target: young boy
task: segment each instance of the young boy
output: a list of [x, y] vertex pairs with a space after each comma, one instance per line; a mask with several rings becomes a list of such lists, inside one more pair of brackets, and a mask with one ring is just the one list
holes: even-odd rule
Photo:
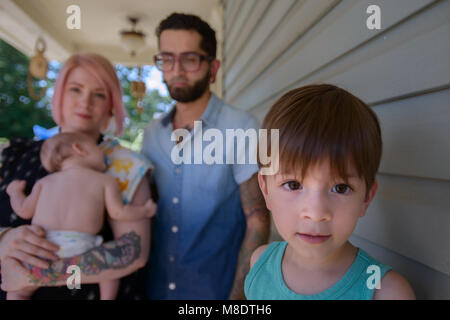
[[[152, 217], [156, 211], [156, 204], [150, 200], [143, 206], [132, 206], [123, 204], [116, 179], [102, 172], [106, 171], [105, 156], [101, 149], [88, 136], [78, 133], [60, 133], [44, 142], [40, 155], [42, 164], [47, 171], [53, 173], [38, 181], [34, 186], [30, 195], [26, 197], [24, 193], [25, 181], [13, 181], [8, 185], [7, 192], [10, 196], [11, 206], [19, 216], [25, 219], [32, 219], [32, 224], [40, 225], [47, 230], [47, 238], [61, 247], [57, 255], [62, 258], [81, 254], [101, 244], [103, 237], [95, 235], [102, 229], [104, 221], [104, 213], [106, 209], [110, 217], [117, 220], [137, 220]], [[100, 283], [100, 294], [102, 300], [115, 298], [118, 290], [119, 279]], [[7, 299], [28, 299], [34, 291], [27, 290], [19, 292], [8, 293]]]
[[374, 259], [362, 250], [355, 247], [348, 241], [359, 218], [363, 217], [377, 190], [376, 174], [380, 163], [382, 149], [381, 132], [376, 114], [358, 98], [338, 87], [324, 84], [307, 86], [290, 91], [278, 100], [265, 117], [262, 128], [269, 130], [279, 129], [279, 170], [276, 174], [263, 176], [259, 173], [259, 183], [268, 208], [272, 213], [275, 225], [284, 242], [276, 242], [257, 248], [250, 259], [251, 269], [245, 280], [245, 294], [248, 299], [413, 299], [414, 294], [408, 282], [399, 274]]

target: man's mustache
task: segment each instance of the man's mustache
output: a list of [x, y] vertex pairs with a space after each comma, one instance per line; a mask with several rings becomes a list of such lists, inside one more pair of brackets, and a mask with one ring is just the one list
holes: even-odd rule
[[181, 81], [188, 82], [188, 79], [184, 77], [178, 77], [171, 79], [170, 82], [166, 80], [164, 80], [164, 82], [166, 85], [176, 82]]

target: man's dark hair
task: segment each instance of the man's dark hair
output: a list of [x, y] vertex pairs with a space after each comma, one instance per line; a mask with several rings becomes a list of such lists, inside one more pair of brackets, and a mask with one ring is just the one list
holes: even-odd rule
[[197, 16], [188, 14], [174, 13], [162, 21], [159, 25], [156, 30], [156, 34], [159, 44], [161, 33], [165, 30], [194, 30], [198, 32], [202, 37], [200, 45], [201, 49], [205, 51], [209, 56], [216, 58], [217, 40], [216, 41], [215, 31], [204, 21]]

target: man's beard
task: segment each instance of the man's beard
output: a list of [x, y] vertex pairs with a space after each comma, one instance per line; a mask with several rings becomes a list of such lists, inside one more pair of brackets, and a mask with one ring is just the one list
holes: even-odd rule
[[194, 85], [185, 87], [174, 87], [169, 84], [164, 80], [164, 83], [167, 85], [171, 98], [178, 102], [186, 103], [194, 101], [201, 97], [208, 88], [209, 86], [211, 74], [209, 70], [208, 71], [204, 78], [201, 79], [194, 83]]

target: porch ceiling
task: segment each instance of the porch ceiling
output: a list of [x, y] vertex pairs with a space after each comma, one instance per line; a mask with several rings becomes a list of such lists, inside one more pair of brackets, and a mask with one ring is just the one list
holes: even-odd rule
[[[36, 39], [40, 36], [46, 41], [47, 47], [45, 55], [51, 60], [63, 61], [73, 53], [83, 51], [95, 52], [105, 56], [115, 63], [132, 65], [139, 64], [153, 64], [152, 58], [157, 49], [157, 42], [154, 32], [158, 23], [172, 12], [180, 12], [196, 14], [209, 23], [216, 30], [219, 46], [218, 51], [220, 56], [222, 39], [222, 10], [219, 0], [87, 0], [0, 0], [0, 37], [11, 44], [28, 56], [33, 56]], [[120, 44], [120, 31], [131, 27], [127, 19], [128, 16], [135, 16], [141, 18], [136, 29], [146, 34], [146, 48], [135, 57], [131, 57]], [[66, 22], [70, 14], [66, 13], [66, 8], [71, 5], [78, 5], [81, 10], [81, 30], [71, 30], [66, 27]]]

